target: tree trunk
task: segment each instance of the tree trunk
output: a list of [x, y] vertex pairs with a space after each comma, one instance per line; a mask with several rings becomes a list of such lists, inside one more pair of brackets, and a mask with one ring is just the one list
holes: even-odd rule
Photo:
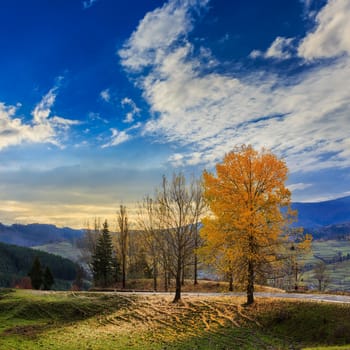
[[198, 225], [196, 222], [195, 233], [195, 244], [194, 249], [195, 247], [194, 254], [194, 285], [197, 285], [198, 283], [197, 274], [198, 276], [198, 257], [197, 253], [198, 245]]
[[168, 273], [166, 269], [164, 271], [164, 291], [167, 292], [168, 292]]
[[229, 291], [232, 292], [233, 290], [233, 276], [232, 272], [230, 272], [229, 281]]
[[125, 255], [123, 253], [122, 262], [122, 288], [125, 289], [126, 287], [126, 259]]
[[250, 305], [254, 303], [254, 266], [252, 262], [250, 260], [248, 263], [248, 274], [247, 293], [247, 300], [246, 305]]
[[157, 273], [158, 275], [157, 264], [156, 259], [153, 259], [153, 290], [156, 291], [157, 291]]
[[181, 285], [184, 286], [185, 284], [185, 263], [183, 262], [182, 266], [181, 281]]
[[198, 260], [197, 253], [194, 253], [194, 285], [197, 285], [198, 283], [197, 275], [198, 273]]
[[176, 283], [175, 296], [173, 302], [173, 303], [177, 303], [181, 298], [181, 288], [182, 266], [182, 262], [180, 257], [178, 257], [177, 267], [175, 283]]

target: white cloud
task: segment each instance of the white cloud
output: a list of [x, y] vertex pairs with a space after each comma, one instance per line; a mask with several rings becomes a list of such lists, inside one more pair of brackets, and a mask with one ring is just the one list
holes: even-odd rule
[[266, 51], [267, 52], [262, 52], [258, 50], [253, 50], [250, 54], [249, 56], [254, 59], [258, 57], [270, 58], [281, 59], [287, 59], [292, 57], [293, 55], [293, 49], [294, 51], [293, 43], [294, 39], [292, 38], [288, 38], [280, 37], [278, 36]]
[[[185, 35], [192, 29], [191, 4], [187, 2], [180, 2], [171, 1], [166, 5], [146, 15], [121, 52], [122, 62], [126, 69], [140, 72], [147, 67], [144, 73], [139, 76], [138, 84], [142, 88], [144, 97], [150, 106], [154, 117], [145, 124], [143, 133], [151, 134], [166, 142], [173, 142], [186, 147], [187, 151], [182, 153], [178, 152], [168, 160], [174, 163], [193, 164], [212, 164], [222, 159], [224, 153], [230, 151], [236, 144], [249, 143], [258, 148], [267, 147], [286, 159], [291, 171], [309, 171], [325, 168], [350, 166], [350, 141], [348, 137], [348, 130], [345, 126], [349, 124], [350, 108], [350, 91], [347, 86], [350, 79], [350, 60], [348, 55], [326, 65], [320, 65], [307, 69], [285, 82], [286, 77], [260, 72], [240, 74], [239, 78], [233, 74], [221, 74], [205, 69], [209, 65], [203, 65], [202, 57], [195, 57], [194, 48]], [[264, 55], [283, 58], [290, 54], [293, 39], [277, 38]], [[182, 14], [177, 17], [175, 28], [171, 29], [170, 35], [160, 39], [161, 44], [152, 40], [144, 40], [152, 33], [155, 37], [170, 34], [163, 28], [171, 13]]]
[[292, 184], [288, 185], [288, 189], [291, 191], [300, 191], [308, 188], [313, 186], [312, 184], [308, 183], [294, 183], [296, 184]]
[[111, 97], [109, 89], [106, 89], [100, 92], [100, 96], [102, 99], [103, 100], [108, 103], [109, 101], [110, 103]]
[[314, 18], [317, 13], [316, 11], [312, 9], [315, 2], [314, 0], [300, 0], [301, 4], [303, 5], [304, 15], [305, 18], [310, 18], [310, 19]]
[[86, 9], [87, 9], [94, 5], [95, 2], [96, 4], [97, 0], [85, 0], [87, 1], [83, 1], [83, 8]]
[[315, 30], [307, 35], [302, 41], [298, 49], [298, 55], [308, 60], [319, 58], [325, 58], [334, 57], [345, 53], [350, 54], [350, 1], [346, 0], [330, 0], [316, 16], [316, 25]]
[[180, 1], [170, 1], [160, 8], [148, 13], [139, 24], [136, 30], [120, 51], [118, 52], [121, 58], [123, 67], [135, 71], [141, 70], [145, 67], [161, 61], [166, 54], [165, 50], [175, 43], [182, 37], [186, 35], [192, 28], [192, 18], [189, 14], [190, 11], [201, 8], [207, 4], [209, 0], [184, 0]]
[[249, 55], [250, 58], [255, 59], [259, 57], [263, 57], [264, 55], [262, 51], [258, 50], [253, 50]]
[[104, 124], [108, 124], [109, 122], [108, 120], [101, 117], [100, 113], [93, 112], [89, 112], [88, 114], [88, 118], [92, 121], [94, 122], [99, 121], [103, 122]]
[[298, 56], [307, 60], [336, 57], [345, 54], [350, 54], [350, 35], [346, 34], [350, 32], [350, 2], [346, 0], [329, 0], [327, 4], [317, 13], [310, 11], [313, 1], [311, 0], [300, 0], [304, 4], [304, 8], [309, 18], [315, 21], [315, 25], [314, 30], [309, 33], [302, 39], [297, 47], [295, 47], [296, 38], [291, 38], [277, 37], [268, 49], [264, 52], [257, 50], [253, 50], [249, 56], [254, 59], [260, 57], [268, 58], [287, 59], [295, 56], [295, 49]]
[[32, 121], [29, 123], [24, 123], [22, 119], [16, 117], [17, 107], [11, 106], [7, 106], [3, 103], [0, 103], [0, 150], [6, 147], [18, 145], [25, 143], [50, 143], [61, 147], [59, 137], [62, 131], [66, 131], [70, 126], [78, 124], [78, 122], [73, 120], [67, 119], [57, 116], [50, 117], [51, 113], [51, 109], [55, 101], [57, 88], [54, 88], [49, 91], [35, 107], [32, 113]]
[[293, 38], [291, 38], [277, 37], [266, 52], [265, 57], [269, 58], [269, 57], [282, 59], [286, 59], [291, 57], [292, 55], [291, 51], [292, 47]]
[[125, 131], [118, 131], [117, 129], [113, 128], [111, 129], [110, 129], [112, 133], [111, 140], [107, 143], [103, 145], [102, 144], [102, 148], [116, 146], [129, 140], [130, 139], [130, 135]]
[[172, 163], [174, 167], [183, 166], [184, 164], [184, 155], [177, 153], [175, 153], [169, 157], [168, 161]]
[[130, 110], [126, 115], [125, 119], [122, 121], [125, 123], [130, 123], [134, 122], [134, 118], [139, 115], [141, 110], [139, 109], [135, 103], [131, 98], [126, 97], [121, 101], [121, 105], [125, 108], [128, 106], [130, 109]]

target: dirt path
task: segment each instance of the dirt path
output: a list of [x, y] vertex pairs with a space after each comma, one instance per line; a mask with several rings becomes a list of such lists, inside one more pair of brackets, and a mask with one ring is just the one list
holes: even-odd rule
[[[261, 292], [257, 292], [253, 295], [258, 298], [275, 298], [294, 299], [311, 301], [326, 302], [345, 303], [350, 304], [350, 296], [339, 295], [327, 294], [317, 294], [295, 293], [279, 293]], [[184, 296], [215, 297], [226, 296], [232, 296], [245, 297], [245, 293], [241, 292], [221, 293], [193, 293], [185, 292], [181, 294]], [[172, 295], [174, 293], [154, 292], [116, 292], [119, 294], [153, 295], [166, 296]]]

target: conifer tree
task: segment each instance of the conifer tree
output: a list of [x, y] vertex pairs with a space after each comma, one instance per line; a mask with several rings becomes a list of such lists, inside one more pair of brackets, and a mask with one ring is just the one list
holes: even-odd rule
[[34, 260], [31, 268], [28, 274], [31, 280], [32, 288], [39, 290], [43, 281], [43, 275], [40, 261], [38, 257], [36, 256]]
[[94, 285], [102, 287], [106, 287], [112, 282], [113, 278], [114, 269], [113, 248], [111, 236], [108, 227], [107, 219], [103, 224], [103, 228], [97, 242], [96, 249], [95, 253], [92, 258], [92, 265]]
[[44, 291], [45, 290], [50, 290], [52, 286], [54, 283], [54, 278], [49, 267], [46, 267], [44, 272], [42, 282]]

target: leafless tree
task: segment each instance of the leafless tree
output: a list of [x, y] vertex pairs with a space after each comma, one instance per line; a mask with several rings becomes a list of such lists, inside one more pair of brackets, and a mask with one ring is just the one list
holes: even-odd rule
[[159, 219], [156, 214], [155, 203], [153, 199], [149, 196], [146, 196], [143, 201], [140, 205], [139, 203], [137, 224], [142, 233], [142, 238], [144, 245], [151, 260], [152, 267], [153, 283], [153, 288], [156, 292], [158, 288], [158, 279], [159, 261], [162, 256], [161, 251], [162, 253], [160, 238], [161, 237], [160, 230]]
[[203, 185], [201, 180], [197, 180], [193, 179], [192, 183], [193, 185], [194, 196], [193, 201], [193, 211], [194, 223], [193, 227], [194, 233], [194, 250], [193, 255], [194, 265], [194, 269], [193, 273], [194, 277], [194, 285], [198, 285], [198, 254], [197, 252], [200, 247], [202, 243], [201, 236], [200, 238], [199, 232], [200, 220], [202, 216], [206, 211], [206, 207], [203, 195]]
[[119, 247], [119, 251], [121, 258], [122, 280], [122, 288], [126, 288], [126, 270], [128, 247], [129, 236], [128, 217], [127, 213], [126, 206], [122, 205], [120, 205], [120, 209], [118, 215], [118, 220], [119, 232], [118, 239]]
[[95, 218], [94, 221], [93, 226], [91, 229], [89, 221], [87, 221], [83, 236], [77, 241], [77, 246], [80, 250], [81, 254], [81, 259], [82, 265], [86, 267], [92, 272], [92, 256], [95, 254], [97, 242], [101, 232], [100, 229], [101, 225], [100, 218]]
[[157, 199], [158, 205], [157, 209], [165, 239], [167, 243], [168, 253], [170, 256], [170, 269], [175, 279], [175, 293], [174, 302], [181, 300], [181, 289], [183, 272], [186, 265], [190, 262], [193, 255], [195, 244], [195, 239], [199, 217], [196, 202], [198, 195], [199, 187], [195, 185], [194, 180], [187, 186], [184, 174], [174, 174], [170, 182], [163, 176], [162, 186], [157, 192]]
[[317, 262], [314, 268], [314, 272], [313, 276], [318, 282], [318, 290], [320, 291], [324, 291], [328, 285], [329, 283], [329, 275], [327, 271], [327, 267], [326, 264], [322, 261], [318, 261], [320, 262]]
[[170, 182], [164, 175], [162, 184], [156, 191], [154, 198], [147, 197], [139, 207], [139, 212], [138, 223], [141, 230], [143, 230], [145, 243], [153, 260], [154, 282], [154, 290], [157, 287], [158, 261], [162, 268], [164, 276], [164, 287], [166, 291], [169, 283], [170, 275], [175, 278], [175, 293], [174, 302], [181, 300], [181, 287], [184, 277], [184, 273], [190, 265], [195, 265], [195, 276], [197, 276], [197, 270], [198, 260], [195, 249], [199, 246], [198, 228], [200, 220], [200, 216], [204, 207], [202, 196], [202, 191], [201, 182], [193, 179], [188, 185], [184, 175], [180, 173], [181, 174], [173, 174]]

